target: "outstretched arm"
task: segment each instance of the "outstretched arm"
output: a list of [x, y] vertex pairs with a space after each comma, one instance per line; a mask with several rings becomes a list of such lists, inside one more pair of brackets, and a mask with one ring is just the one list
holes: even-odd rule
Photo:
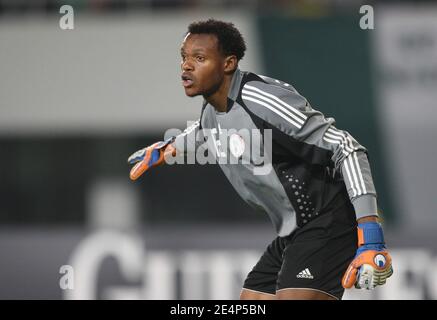
[[[199, 145], [198, 141], [193, 141], [193, 143], [188, 142], [189, 139], [195, 139], [200, 127], [200, 121], [198, 120], [189, 125], [180, 135], [173, 136], [164, 141], [157, 142], [145, 148], [140, 149], [131, 155], [128, 159], [128, 164], [135, 164], [130, 171], [130, 180], [136, 180], [149, 169], [163, 164], [169, 157], [173, 157], [177, 154], [185, 153], [190, 151], [195, 152]], [[189, 146], [194, 146], [193, 150], [190, 150]]]

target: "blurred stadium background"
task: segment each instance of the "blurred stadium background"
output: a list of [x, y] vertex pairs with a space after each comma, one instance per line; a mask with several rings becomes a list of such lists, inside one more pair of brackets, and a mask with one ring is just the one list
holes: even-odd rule
[[[185, 98], [179, 79], [179, 45], [190, 21], [212, 17], [234, 22], [246, 38], [248, 50], [240, 68], [275, 77], [293, 84], [316, 108], [337, 119], [338, 126], [351, 132], [369, 151], [389, 248], [393, 256], [395, 272], [387, 285], [372, 292], [348, 291], [344, 299], [437, 299], [437, 223], [435, 182], [437, 178], [435, 163], [437, 148], [437, 7], [436, 1], [262, 0], [117, 0], [38, 1], [0, 0], [0, 299], [237, 299], [245, 276], [275, 234], [267, 217], [254, 213], [233, 191], [218, 167], [193, 165], [161, 167], [135, 183], [129, 181], [126, 159], [134, 151], [162, 138], [167, 128], [185, 128], [187, 121], [199, 118], [201, 98]], [[359, 25], [361, 5], [372, 5], [375, 15], [374, 30], [362, 30]], [[74, 30], [61, 30], [59, 8], [66, 4], [74, 8]], [[74, 267], [73, 289], [60, 288], [66, 266]]]

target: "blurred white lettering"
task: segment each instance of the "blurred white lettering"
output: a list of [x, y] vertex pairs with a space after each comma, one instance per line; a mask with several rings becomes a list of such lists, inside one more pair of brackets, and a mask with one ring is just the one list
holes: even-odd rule
[[62, 265], [59, 271], [59, 273], [64, 275], [60, 278], [59, 284], [61, 289], [64, 290], [68, 289], [73, 291], [74, 287], [74, 270], [72, 266], [68, 265]]
[[369, 29], [374, 29], [374, 11], [372, 6], [368, 5], [364, 5], [362, 6], [361, 6], [359, 11], [362, 15], [363, 13], [365, 15], [361, 17], [360, 22], [360, 28], [364, 30]]
[[59, 25], [61, 29], [66, 30], [70, 30], [74, 29], [74, 10], [72, 6], [68, 5], [64, 5], [60, 8], [59, 13], [65, 14], [60, 18], [59, 23]]
[[[60, 272], [65, 274], [60, 281], [61, 288], [73, 289], [73, 282], [75, 290], [65, 290], [64, 299], [161, 299], [165, 300], [178, 299], [237, 299], [243, 282], [248, 273], [259, 258], [261, 252], [248, 250], [184, 250], [176, 252], [168, 251], [145, 251], [141, 238], [133, 234], [110, 231], [100, 231], [88, 236], [76, 249], [71, 260], [71, 266], [62, 266]], [[344, 292], [343, 300], [404, 299], [408, 300], [437, 299], [437, 258], [426, 250], [406, 250], [390, 249], [393, 260], [394, 273], [385, 285], [372, 290], [363, 290], [351, 289]], [[120, 268], [120, 274], [126, 283], [118, 285], [101, 284], [97, 291], [99, 275], [102, 271], [102, 261], [109, 257], [115, 258]]]
[[143, 265], [143, 243], [141, 239], [129, 233], [108, 230], [93, 233], [83, 240], [75, 250], [72, 255], [70, 264], [74, 267], [75, 272], [76, 284], [74, 291], [65, 291], [65, 298], [75, 300], [97, 299], [97, 293], [96, 286], [97, 284], [97, 279], [103, 260], [108, 257], [114, 257], [118, 263], [122, 276], [128, 281], [136, 281], [141, 279], [141, 273]]

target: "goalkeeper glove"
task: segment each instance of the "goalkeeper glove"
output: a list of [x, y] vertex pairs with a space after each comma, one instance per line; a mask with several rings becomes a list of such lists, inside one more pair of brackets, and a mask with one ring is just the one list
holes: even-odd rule
[[359, 247], [355, 257], [349, 266], [344, 275], [342, 280], [342, 284], [345, 289], [351, 288], [354, 284], [356, 288], [372, 289], [379, 285], [382, 285], [386, 283], [386, 279], [390, 277], [393, 273], [391, 257], [386, 249], [381, 225], [377, 222], [366, 222], [358, 224], [358, 243]]
[[174, 137], [169, 138], [169, 139], [152, 144], [152, 145], [137, 151], [131, 155], [128, 159], [128, 163], [131, 164], [137, 163], [132, 168], [130, 172], [130, 179], [135, 180], [139, 178], [142, 174], [150, 168], [160, 165], [164, 163], [166, 157], [170, 155], [174, 156], [176, 154], [176, 150], [172, 143], [174, 141]]

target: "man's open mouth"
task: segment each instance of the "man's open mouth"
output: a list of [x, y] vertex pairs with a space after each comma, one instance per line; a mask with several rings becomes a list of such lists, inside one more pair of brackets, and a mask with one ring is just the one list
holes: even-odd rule
[[185, 88], [192, 86], [194, 81], [193, 81], [192, 77], [186, 74], [182, 74], [181, 79], [182, 79], [182, 83]]

